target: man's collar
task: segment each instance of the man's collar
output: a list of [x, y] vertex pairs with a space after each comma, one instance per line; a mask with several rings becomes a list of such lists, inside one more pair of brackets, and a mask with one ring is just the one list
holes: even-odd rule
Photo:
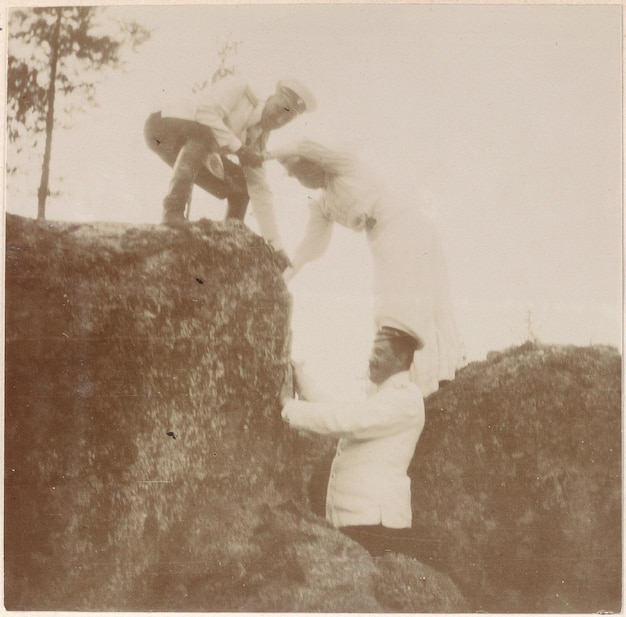
[[410, 383], [410, 375], [408, 370], [402, 371], [391, 376], [386, 380], [378, 386], [370, 381], [368, 392], [371, 394], [390, 387], [403, 386]]

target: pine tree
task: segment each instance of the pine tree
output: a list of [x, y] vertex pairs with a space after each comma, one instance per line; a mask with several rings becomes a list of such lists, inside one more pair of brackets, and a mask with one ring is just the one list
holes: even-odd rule
[[[52, 139], [55, 127], [63, 118], [67, 122], [71, 112], [85, 103], [94, 104], [97, 84], [97, 73], [104, 68], [118, 68], [122, 62], [122, 49], [127, 44], [133, 48], [149, 39], [149, 32], [135, 22], [117, 22], [109, 33], [100, 19], [107, 8], [73, 6], [14, 9], [10, 12], [9, 31], [10, 36], [7, 78], [7, 116], [9, 141], [17, 142], [31, 136], [33, 147], [40, 147], [41, 137], [45, 136], [40, 184], [38, 191], [38, 220], [45, 220], [45, 205], [49, 190], [50, 165], [52, 150]], [[62, 113], [58, 112], [59, 102], [66, 103]]]

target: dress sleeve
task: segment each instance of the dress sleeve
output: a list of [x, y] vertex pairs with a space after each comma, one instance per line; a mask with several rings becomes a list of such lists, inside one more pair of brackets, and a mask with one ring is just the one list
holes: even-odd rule
[[294, 255], [293, 264], [294, 274], [303, 267], [305, 263], [319, 258], [328, 248], [332, 234], [333, 222], [324, 215], [321, 209], [319, 202], [314, 202], [310, 207], [310, 216], [304, 236], [297, 248]]
[[258, 222], [261, 234], [272, 246], [277, 251], [283, 249], [282, 244], [273, 204], [273, 196], [266, 179], [265, 171], [263, 167], [254, 167], [243, 166], [243, 169], [253, 212]]
[[289, 401], [283, 409], [282, 416], [292, 428], [338, 438], [365, 439], [381, 438], [424, 422], [423, 401], [408, 390], [402, 392], [380, 393], [371, 397], [364, 401], [355, 403], [329, 402], [314, 402], [298, 400]]

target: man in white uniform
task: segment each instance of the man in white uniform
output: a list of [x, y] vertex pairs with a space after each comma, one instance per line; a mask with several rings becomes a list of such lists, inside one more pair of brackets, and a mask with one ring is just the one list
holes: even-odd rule
[[372, 555], [380, 555], [387, 551], [403, 552], [401, 544], [412, 524], [410, 480], [407, 472], [425, 421], [423, 397], [417, 385], [408, 378], [414, 351], [420, 346], [420, 340], [404, 330], [384, 326], [377, 332], [369, 362], [369, 374], [373, 389], [365, 401], [350, 403], [329, 401], [310, 381], [299, 366], [295, 366], [294, 381], [300, 401], [282, 393], [282, 417], [292, 428], [340, 438], [331, 468], [326, 500], [326, 519], [343, 532], [367, 548]]
[[[296, 80], [285, 80], [278, 82], [275, 92], [264, 101], [258, 98], [244, 79], [230, 76], [214, 84], [207, 93], [192, 101], [178, 101], [150, 115], [145, 125], [144, 132], [147, 145], [174, 169], [167, 194], [163, 201], [163, 224], [175, 227], [185, 225], [185, 209], [190, 199], [194, 183], [220, 199], [226, 199], [228, 204], [226, 217], [243, 220], [250, 200], [263, 236], [277, 252], [277, 260], [284, 270], [290, 263], [284, 252], [274, 214], [272, 197], [263, 168], [263, 155], [270, 132], [283, 126], [305, 111], [313, 111], [316, 106], [315, 98], [305, 85]], [[225, 157], [230, 154], [238, 155], [239, 165]]]

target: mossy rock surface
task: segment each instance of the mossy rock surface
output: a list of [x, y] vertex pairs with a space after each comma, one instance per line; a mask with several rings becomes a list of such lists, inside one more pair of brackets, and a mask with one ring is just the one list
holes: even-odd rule
[[614, 348], [527, 345], [488, 355], [487, 361], [468, 365], [452, 382], [427, 399], [426, 423], [411, 468], [415, 533], [431, 541], [425, 562], [448, 572], [464, 593], [475, 600], [475, 609], [499, 612], [589, 612], [621, 610], [621, 357]]
[[[266, 243], [242, 224], [201, 221], [180, 232], [157, 226], [134, 227], [111, 224], [38, 223], [8, 214], [6, 229], [5, 573], [5, 605], [10, 610], [155, 611], [384, 612], [425, 604], [435, 611], [448, 607], [460, 612], [467, 605], [450, 579], [413, 560], [378, 562], [311, 511], [307, 491], [308, 478], [319, 453], [319, 442], [302, 439], [281, 423], [278, 396], [290, 354], [290, 297]], [[409, 588], [412, 580], [421, 581], [417, 596]]]
[[290, 350], [290, 297], [266, 243], [240, 223], [197, 222], [181, 232], [154, 226], [43, 224], [9, 215], [6, 228], [5, 511], [5, 605], [14, 610], [353, 612], [589, 612], [621, 610], [621, 355], [613, 348], [526, 345], [496, 353], [459, 371], [457, 378], [426, 400], [426, 424], [411, 467], [415, 543], [420, 560], [394, 554], [375, 559], [323, 520], [323, 494], [332, 441], [293, 432], [281, 423], [278, 397]]

